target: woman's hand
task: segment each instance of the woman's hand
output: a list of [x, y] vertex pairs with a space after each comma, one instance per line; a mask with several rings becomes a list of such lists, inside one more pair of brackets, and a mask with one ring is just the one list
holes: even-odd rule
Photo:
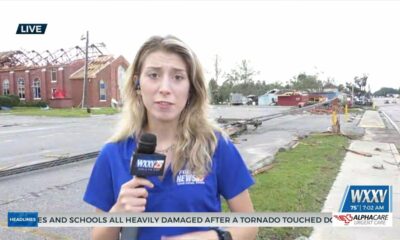
[[109, 212], [144, 212], [147, 202], [148, 192], [145, 187], [153, 188], [154, 186], [150, 181], [144, 178], [136, 177], [122, 185], [119, 193], [117, 201], [114, 205]]

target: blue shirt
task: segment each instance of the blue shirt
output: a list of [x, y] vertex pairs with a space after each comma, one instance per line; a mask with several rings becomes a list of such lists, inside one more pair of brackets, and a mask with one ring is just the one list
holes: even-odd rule
[[[162, 181], [157, 177], [147, 177], [154, 184], [154, 188], [148, 190], [149, 194], [147, 199], [146, 212], [221, 212], [221, 206], [220, 195], [229, 200], [250, 187], [254, 182], [243, 160], [238, 151], [231, 141], [226, 139], [218, 133], [218, 142], [212, 158], [212, 169], [206, 177], [200, 178], [193, 175], [190, 171], [183, 169], [178, 173], [174, 181], [173, 174], [169, 166]], [[130, 159], [136, 148], [136, 142], [134, 138], [130, 138], [116, 143], [109, 143], [104, 146], [99, 155], [94, 166], [84, 197], [86, 202], [106, 212], [108, 212], [117, 201], [119, 192], [122, 184], [132, 179], [130, 172]], [[148, 240], [151, 239], [159, 239], [163, 236], [171, 236], [199, 230], [206, 230], [210, 228], [198, 227], [141, 227], [138, 232], [138, 239]]]

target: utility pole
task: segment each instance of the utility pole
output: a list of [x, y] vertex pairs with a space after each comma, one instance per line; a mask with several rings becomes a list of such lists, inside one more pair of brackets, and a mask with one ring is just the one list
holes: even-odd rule
[[86, 37], [80, 39], [82, 40], [86, 39], [85, 52], [85, 63], [84, 70], [83, 89], [82, 106], [82, 110], [86, 106], [88, 114], [89, 113], [91, 112], [89, 104], [90, 100], [88, 99], [89, 95], [88, 86], [89, 85], [88, 78], [88, 53], [89, 37], [89, 33], [90, 32], [86, 31]]

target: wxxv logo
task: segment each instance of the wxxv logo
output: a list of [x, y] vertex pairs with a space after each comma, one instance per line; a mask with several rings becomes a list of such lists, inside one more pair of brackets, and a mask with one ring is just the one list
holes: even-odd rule
[[387, 185], [352, 185], [347, 187], [338, 213], [333, 213], [333, 226], [375, 226], [379, 227], [392, 225], [392, 187]]
[[22, 23], [18, 25], [17, 29], [16, 34], [44, 34], [46, 30], [47, 26], [47, 24], [39, 23]]

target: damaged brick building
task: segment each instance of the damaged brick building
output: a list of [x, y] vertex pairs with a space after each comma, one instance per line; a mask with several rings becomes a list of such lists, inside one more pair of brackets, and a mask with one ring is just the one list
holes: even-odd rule
[[[0, 95], [18, 95], [21, 101], [29, 102], [42, 101], [47, 103], [51, 107], [55, 108], [80, 107], [82, 103], [84, 81], [85, 55], [83, 50], [78, 47], [67, 50], [61, 49], [52, 53], [48, 51], [41, 53], [34, 51], [16, 51], [0, 52]], [[104, 55], [99, 47], [95, 45], [91, 45], [88, 52], [89, 56], [87, 77], [88, 75], [87, 104], [91, 107], [110, 107], [112, 102], [120, 102], [122, 85], [124, 80], [124, 76], [129, 64], [127, 60], [122, 56], [116, 58], [111, 55]]]

